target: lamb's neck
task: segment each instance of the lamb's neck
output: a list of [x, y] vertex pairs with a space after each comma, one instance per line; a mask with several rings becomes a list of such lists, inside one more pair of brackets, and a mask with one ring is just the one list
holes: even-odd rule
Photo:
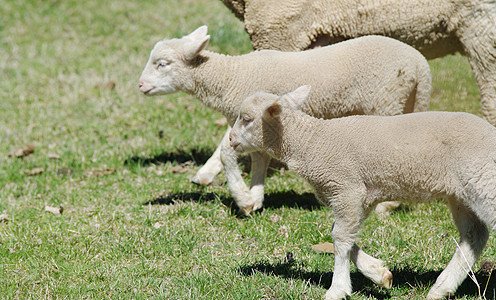
[[238, 100], [228, 96], [235, 87], [236, 78], [240, 71], [241, 67], [239, 61], [239, 57], [223, 55], [208, 51], [202, 51], [195, 64], [192, 65], [192, 74], [193, 84], [187, 92], [194, 95], [206, 105], [211, 108], [222, 113], [227, 116], [233, 114], [229, 109], [240, 106], [230, 102]]
[[281, 134], [279, 140], [275, 139], [272, 146], [268, 146], [271, 142], [266, 143], [268, 150], [273, 156], [288, 164], [291, 169], [302, 163], [302, 159], [308, 158], [308, 149], [315, 143], [314, 136], [316, 132], [314, 124], [317, 120], [307, 116], [300, 112], [294, 111], [281, 113], [280, 122], [281, 127], [277, 129]]

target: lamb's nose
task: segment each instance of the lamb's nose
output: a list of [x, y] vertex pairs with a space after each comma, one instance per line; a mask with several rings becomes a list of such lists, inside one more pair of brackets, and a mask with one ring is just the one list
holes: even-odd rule
[[229, 137], [229, 141], [232, 141], [232, 134], [230, 132]]
[[143, 82], [140, 81], [139, 83], [139, 87], [140, 89], [143, 85]]

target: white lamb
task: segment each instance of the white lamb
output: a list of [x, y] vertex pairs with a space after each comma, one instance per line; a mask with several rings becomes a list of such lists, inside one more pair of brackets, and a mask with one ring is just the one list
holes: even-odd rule
[[[299, 52], [258, 51], [238, 56], [228, 56], [204, 50], [209, 40], [206, 26], [202, 26], [190, 34], [179, 39], [164, 39], [155, 45], [139, 81], [140, 90], [146, 95], [157, 95], [183, 91], [196, 96], [206, 105], [224, 114], [229, 124], [233, 125], [242, 100], [256, 91], [263, 90], [281, 95], [305, 84], [311, 84], [315, 87], [302, 110], [313, 116], [326, 119], [356, 114], [392, 115], [428, 110], [431, 84], [430, 70], [426, 60], [418, 51], [407, 45], [393, 39], [379, 36], [368, 36], [317, 49]], [[191, 181], [200, 184], [208, 185], [221, 170], [224, 163], [229, 189], [237, 205], [246, 214], [261, 207], [263, 200], [263, 186], [270, 157], [264, 152], [252, 152], [252, 178], [250, 190], [245, 184], [238, 166], [237, 153], [229, 146], [228, 131], [214, 154]]]
[[446, 199], [461, 237], [458, 249], [429, 292], [427, 299], [438, 299], [454, 292], [467, 275], [464, 266], [472, 266], [478, 258], [487, 241], [489, 233], [487, 226], [496, 232], [496, 128], [478, 117], [465, 113], [443, 112], [425, 112], [396, 116], [354, 116], [329, 120], [316, 119], [296, 109], [303, 106], [310, 87], [304, 86], [288, 94], [282, 96], [261, 92], [247, 98], [241, 106], [238, 118], [231, 131], [231, 145], [238, 152], [264, 151], [286, 163], [313, 186], [316, 195], [323, 203], [332, 207], [335, 217], [332, 233], [335, 249], [335, 267], [331, 286], [325, 295], [325, 299], [340, 299], [352, 293], [350, 278], [350, 258], [364, 275], [376, 283], [389, 288], [392, 283], [392, 274], [381, 261], [366, 254], [354, 243], [361, 225], [375, 205], [386, 200], [397, 199], [413, 202], [422, 202], [439, 196]]

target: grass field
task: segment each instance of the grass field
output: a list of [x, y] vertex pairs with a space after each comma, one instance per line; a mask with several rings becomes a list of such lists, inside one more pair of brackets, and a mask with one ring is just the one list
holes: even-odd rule
[[[238, 217], [222, 175], [214, 185], [204, 188], [190, 184], [188, 180], [213, 152], [225, 129], [213, 124], [221, 115], [206, 108], [197, 100], [185, 94], [145, 98], [137, 90], [137, 81], [154, 43], [164, 37], [179, 37], [206, 23], [212, 36], [209, 49], [232, 55], [250, 52], [251, 46], [242, 24], [218, 0], [152, 1], [52, 1], [0, 0], [0, 200], [0, 261], [0, 298], [64, 298], [253, 299], [320, 299], [331, 284], [333, 255], [312, 252], [310, 245], [326, 241], [331, 242], [332, 211], [317, 204], [307, 183], [288, 171], [275, 170], [267, 181], [266, 209], [250, 218]], [[385, 218], [370, 217], [362, 230], [359, 243], [367, 252], [386, 261], [394, 274], [394, 287], [389, 291], [375, 286], [352, 267], [353, 299], [412, 299], [425, 297], [428, 290], [455, 250], [458, 236], [445, 205], [441, 201], [430, 204], [406, 206]], [[478, 91], [466, 58], [456, 55], [432, 61], [433, 87], [431, 110], [458, 110], [481, 115]], [[482, 262], [496, 262], [496, 239], [493, 233], [475, 270], [481, 293], [492, 300], [496, 293], [496, 275], [481, 271]], [[480, 294], [475, 284], [468, 278], [451, 299], [476, 299]], [[19, 157], [8, 154], [31, 144], [35, 152]]]

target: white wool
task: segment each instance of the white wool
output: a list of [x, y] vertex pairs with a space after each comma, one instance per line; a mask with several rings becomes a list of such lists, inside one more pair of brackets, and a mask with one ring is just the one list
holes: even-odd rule
[[332, 233], [336, 253], [334, 273], [331, 286], [326, 295], [326, 299], [341, 299], [352, 292], [349, 270], [350, 258], [363, 274], [381, 286], [391, 287], [392, 275], [382, 262], [369, 256], [359, 249], [355, 242], [360, 227], [376, 204], [390, 200], [400, 200], [408, 202], [422, 202], [441, 197], [446, 199], [461, 237], [458, 248], [448, 266], [440, 275], [428, 295], [428, 299], [440, 299], [455, 292], [467, 274], [462, 266], [472, 266], [480, 255], [488, 239], [488, 226], [496, 233], [496, 128], [487, 122], [471, 114], [450, 112], [422, 112], [396, 116], [353, 116], [328, 120], [316, 119], [295, 109], [304, 102], [309, 90], [307, 85], [283, 96], [259, 92], [247, 98], [240, 108], [239, 116], [231, 132], [231, 146], [239, 152], [264, 151], [282, 161], [311, 184], [318, 199], [323, 203], [332, 207], [335, 217]]
[[[206, 25], [183, 38], [161, 40], [154, 46], [140, 79], [140, 90], [147, 95], [158, 95], [181, 91], [195, 95], [206, 105], [226, 115], [229, 125], [233, 125], [242, 100], [256, 91], [263, 90], [277, 94], [283, 94], [305, 84], [311, 84], [314, 88], [302, 110], [313, 116], [326, 119], [356, 114], [393, 115], [428, 110], [431, 85], [430, 71], [426, 60], [418, 51], [403, 43], [390, 38], [379, 36], [369, 36], [355, 39], [329, 46], [301, 52], [282, 52], [270, 50], [258, 51], [238, 56], [228, 56], [204, 50], [209, 40]], [[238, 206], [247, 213], [262, 206], [263, 196], [263, 183], [269, 159], [265, 153], [252, 155], [252, 181], [250, 190], [244, 183], [238, 166], [236, 153], [229, 147], [226, 133], [223, 143], [223, 151], [218, 149], [204, 167], [197, 174], [193, 181], [208, 184], [221, 169], [220, 160], [222, 159], [226, 172], [229, 188]]]
[[496, 126], [496, 0], [376, 0], [372, 1], [348, 0], [315, 0], [311, 1], [293, 0], [221, 0], [239, 18], [244, 22], [246, 30], [250, 36], [254, 49], [270, 49], [286, 51], [296, 51], [329, 44], [366, 35], [382, 35], [392, 37], [416, 48], [429, 59], [440, 57], [457, 52], [467, 56], [479, 86], [484, 117]]

